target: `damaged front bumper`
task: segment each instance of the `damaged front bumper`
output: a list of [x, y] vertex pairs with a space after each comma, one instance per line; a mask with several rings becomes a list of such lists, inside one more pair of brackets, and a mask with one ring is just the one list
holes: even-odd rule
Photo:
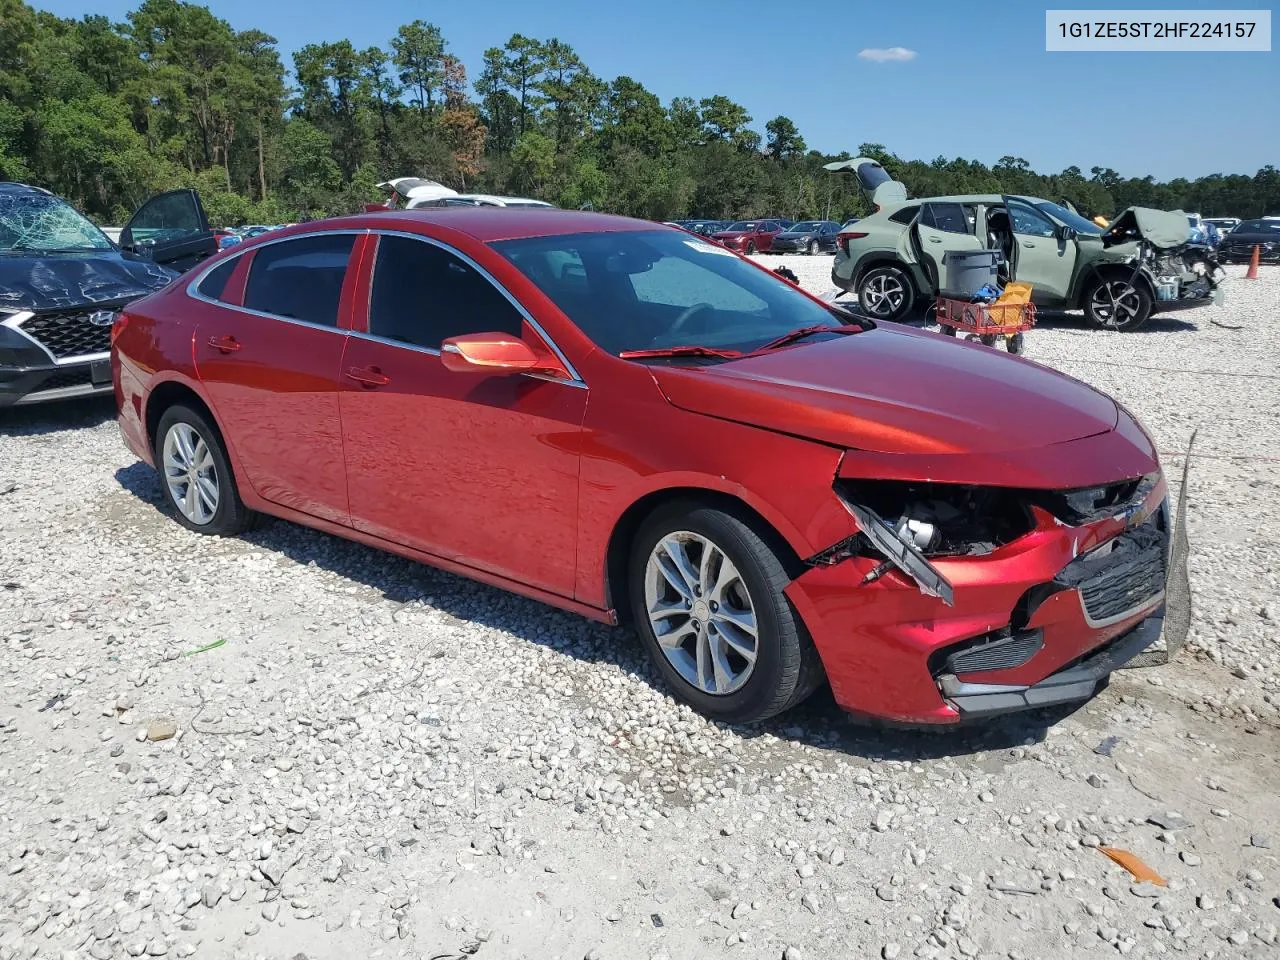
[[946, 701], [955, 708], [963, 720], [980, 719], [1019, 711], [1079, 702], [1091, 698], [1112, 672], [1123, 667], [1159, 640], [1165, 618], [1162, 611], [1150, 615], [1126, 633], [1088, 654], [1072, 665], [1058, 671], [1034, 684], [1009, 685], [965, 682], [952, 673], [938, 677], [938, 686]]
[[[870, 537], [867, 551], [812, 557], [813, 565], [787, 587], [786, 594], [806, 622], [821, 655], [836, 700], [844, 709], [905, 723], [950, 724], [996, 714], [1088, 699], [1109, 673], [1153, 644], [1161, 634], [1172, 524], [1164, 479], [1159, 478], [1108, 516], [1072, 527], [1037, 509], [1031, 531], [984, 554], [926, 558], [913, 549], [887, 551], [878, 537]], [[879, 518], [855, 504], [858, 526], [865, 531]]]

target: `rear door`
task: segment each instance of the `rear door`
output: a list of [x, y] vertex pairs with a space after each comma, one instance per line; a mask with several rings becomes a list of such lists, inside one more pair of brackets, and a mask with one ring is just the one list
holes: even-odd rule
[[985, 245], [976, 232], [976, 211], [974, 207], [956, 202], [933, 202], [924, 204], [912, 230], [918, 257], [933, 288], [941, 293], [949, 290], [946, 253], [950, 251], [975, 251], [983, 249]]
[[136, 212], [121, 232], [119, 243], [121, 251], [131, 257], [152, 261], [182, 272], [187, 270], [218, 251], [218, 243], [196, 191], [192, 189], [180, 189], [156, 195], [145, 202]]
[[338, 401], [338, 381], [349, 322], [352, 272], [347, 270], [360, 235], [352, 231], [306, 235], [264, 244], [244, 254], [251, 259], [243, 291], [229, 291], [230, 303], [216, 301], [221, 309], [202, 318], [194, 334], [197, 372], [253, 490], [270, 502], [336, 523], [350, 523]]
[[1032, 298], [1035, 303], [1054, 304], [1063, 302], [1068, 296], [1077, 259], [1077, 241], [1058, 237], [1058, 225], [1045, 214], [1025, 201], [1010, 197], [1006, 198], [1006, 206], [1012, 226], [1015, 248], [1014, 279], [1033, 284]]

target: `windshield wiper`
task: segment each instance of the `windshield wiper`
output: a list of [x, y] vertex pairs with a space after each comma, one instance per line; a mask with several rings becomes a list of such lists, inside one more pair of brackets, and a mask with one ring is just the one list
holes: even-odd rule
[[726, 359], [738, 359], [747, 355], [742, 352], [735, 350], [717, 348], [692, 344], [668, 347], [622, 351], [617, 355], [622, 359], [666, 358], [679, 357], [704, 357]]
[[847, 325], [835, 327], [827, 325], [813, 325], [793, 330], [761, 345], [752, 353], [757, 353], [782, 347], [819, 333], [830, 333], [840, 335], [850, 334], [860, 332], [860, 328]]

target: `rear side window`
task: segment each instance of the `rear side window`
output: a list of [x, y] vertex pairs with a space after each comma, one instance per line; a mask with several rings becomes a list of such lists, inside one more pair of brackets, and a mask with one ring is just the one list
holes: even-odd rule
[[379, 238], [371, 295], [369, 334], [437, 351], [444, 339], [465, 334], [500, 332], [516, 337], [523, 335], [523, 318], [509, 300], [479, 271], [451, 252], [428, 242], [397, 236], [383, 236]]
[[901, 209], [890, 216], [889, 219], [893, 222], [901, 224], [909, 224], [914, 220], [920, 208], [919, 206], [910, 206]]
[[238, 263], [240, 258], [233, 258], [225, 261], [209, 272], [201, 281], [196, 289], [200, 294], [211, 299], [222, 300], [228, 282]]
[[925, 205], [922, 211], [920, 222], [922, 226], [929, 227], [946, 232], [961, 234], [971, 234], [971, 222], [964, 207], [957, 203], [935, 203]]
[[341, 292], [349, 258], [355, 239], [354, 234], [326, 234], [296, 238], [256, 249], [246, 286], [243, 306], [249, 309], [325, 326], [336, 327]]

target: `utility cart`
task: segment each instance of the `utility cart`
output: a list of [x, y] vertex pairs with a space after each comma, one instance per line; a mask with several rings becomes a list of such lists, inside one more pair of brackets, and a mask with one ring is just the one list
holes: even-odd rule
[[1028, 300], [1020, 303], [1015, 299], [984, 303], [937, 297], [935, 309], [935, 318], [943, 334], [957, 337], [962, 331], [968, 340], [980, 342], [988, 346], [995, 346], [998, 339], [1003, 338], [1010, 354], [1022, 354], [1024, 347], [1024, 333], [1035, 325], [1036, 306]]

